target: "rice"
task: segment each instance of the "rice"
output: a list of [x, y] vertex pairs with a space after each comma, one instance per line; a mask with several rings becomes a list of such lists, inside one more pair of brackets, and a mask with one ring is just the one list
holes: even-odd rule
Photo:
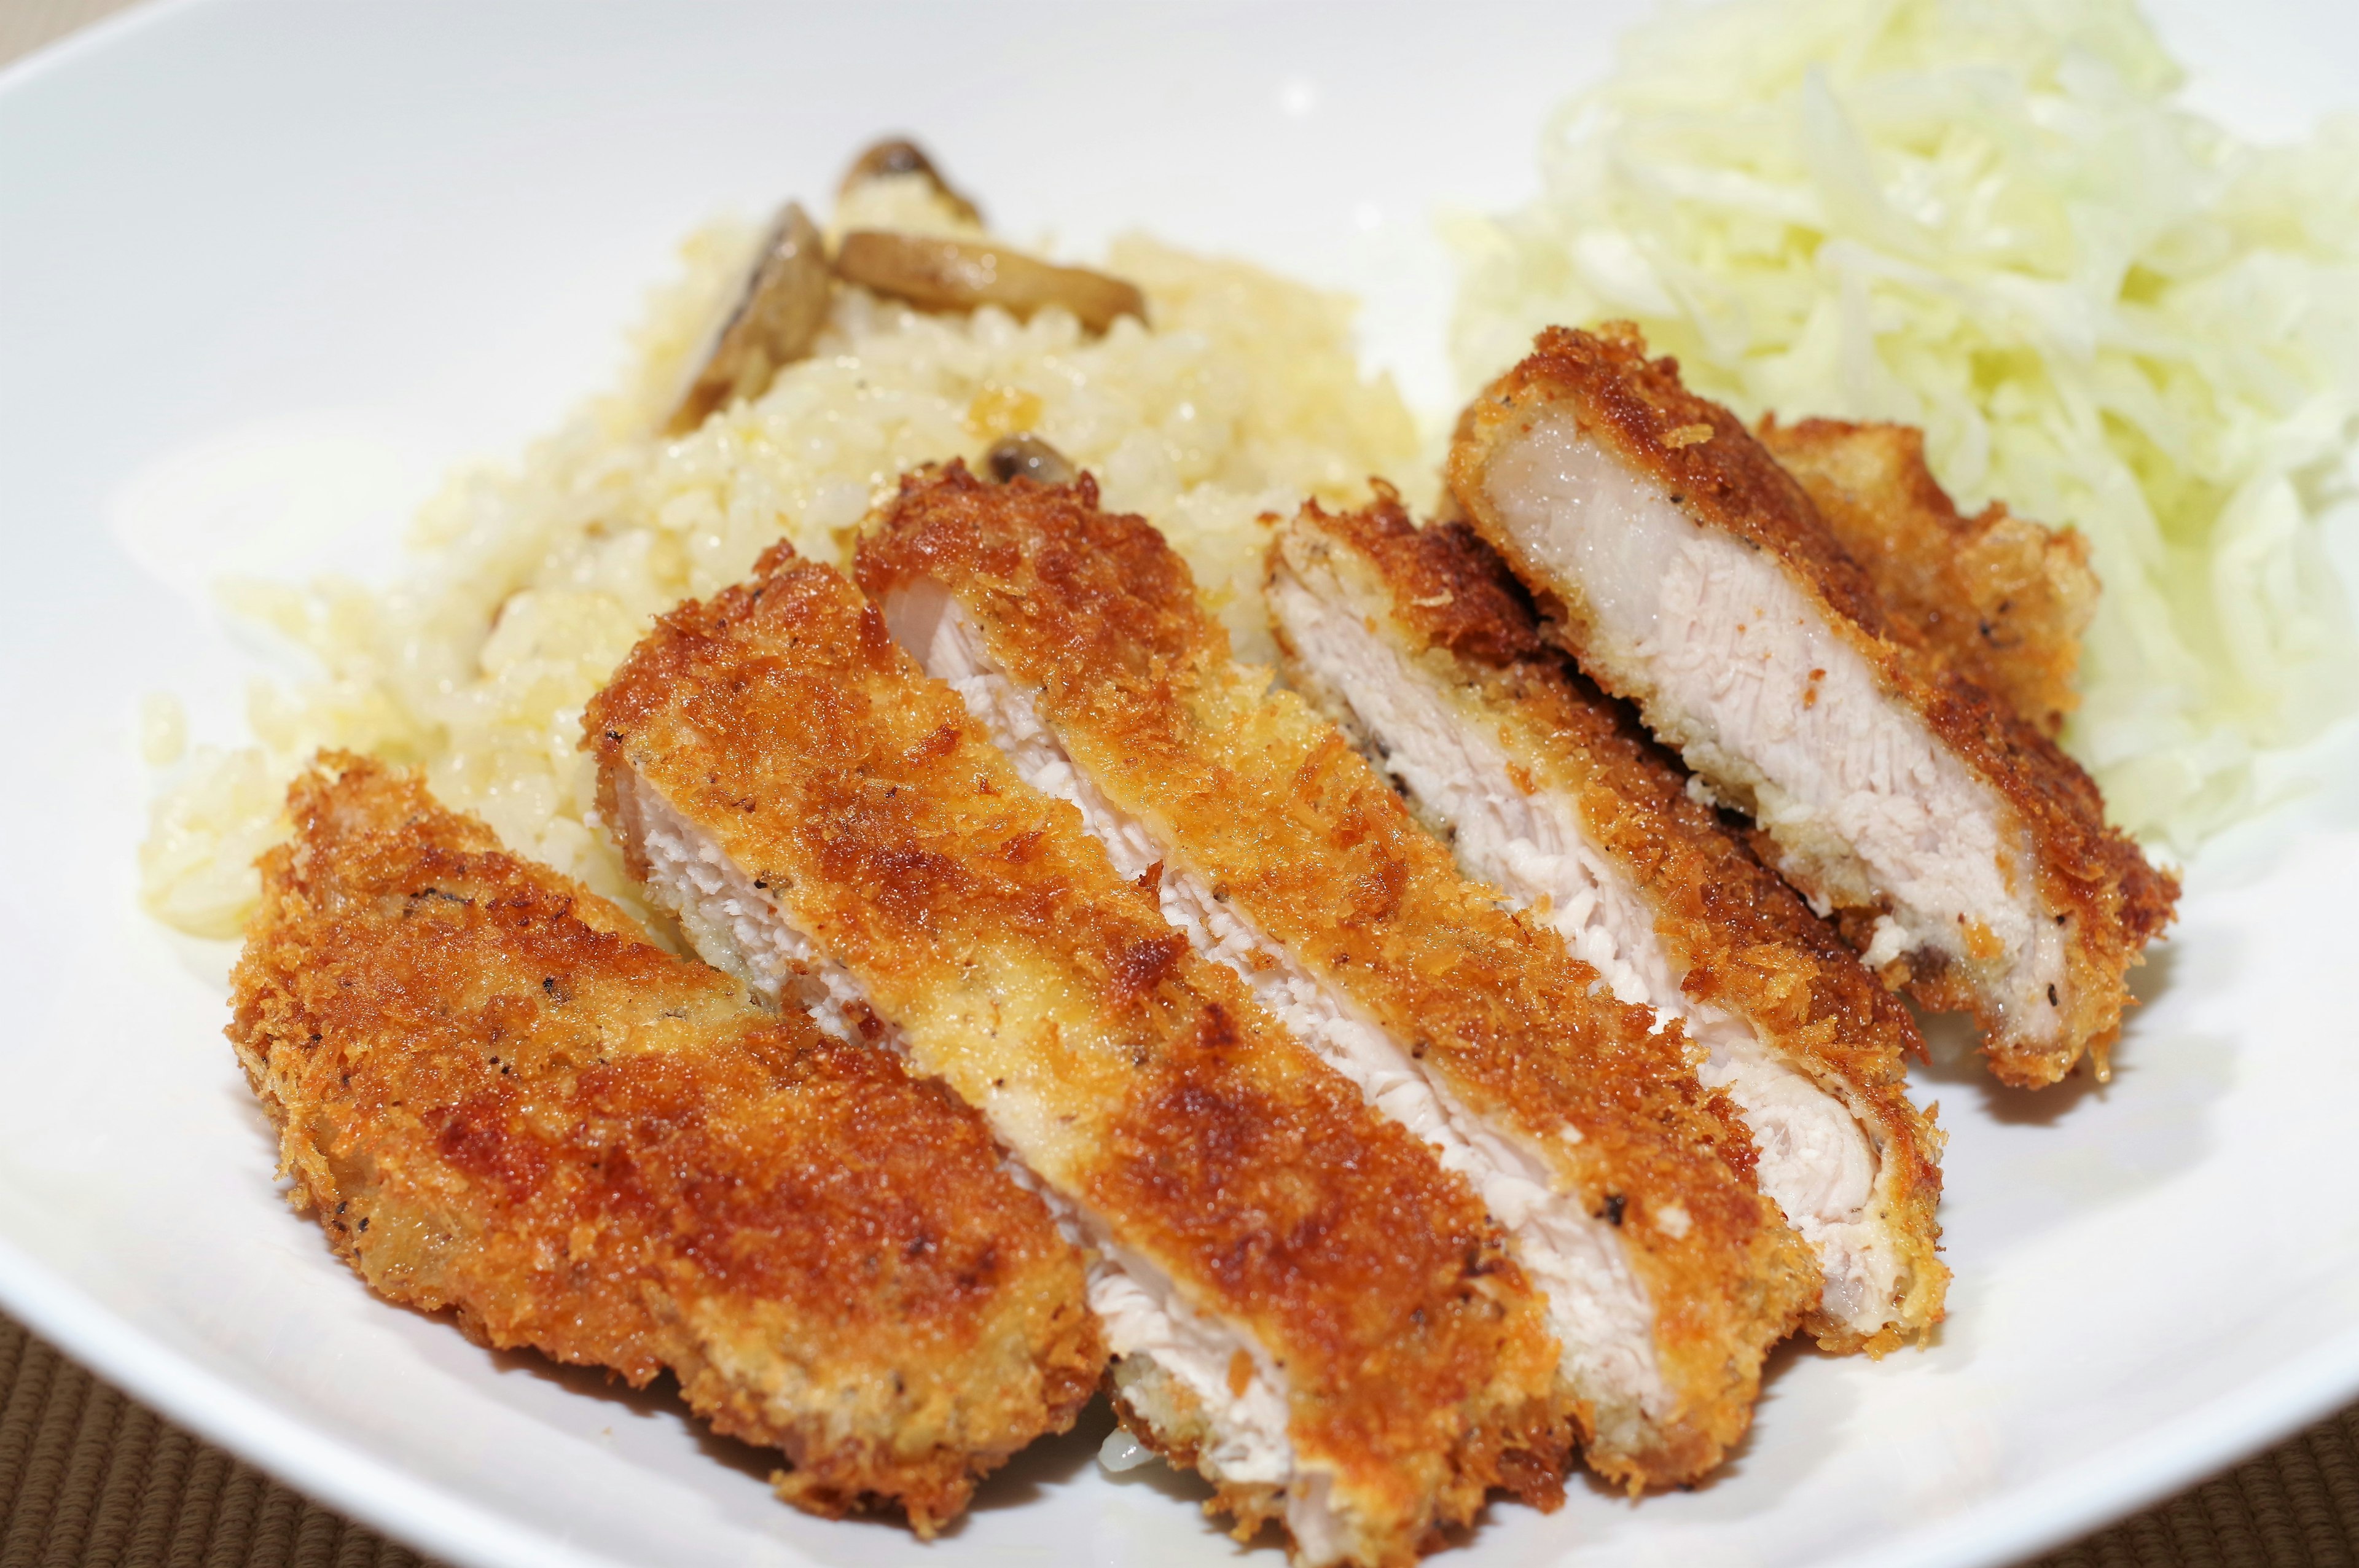
[[[514, 463], [456, 474], [417, 520], [414, 571], [392, 586], [239, 584], [227, 594], [233, 612], [275, 629], [315, 656], [319, 676], [297, 686], [258, 684], [248, 707], [253, 745], [194, 748], [168, 778], [140, 855], [144, 903], [162, 921], [196, 935], [235, 936], [259, 892], [252, 860], [279, 836], [285, 784], [318, 746], [339, 745], [422, 768], [440, 799], [483, 816], [507, 844], [644, 913], [610, 843], [595, 827], [593, 769], [578, 748], [580, 710], [659, 612], [738, 579], [781, 536], [812, 557], [842, 562], [873, 498], [914, 467], [961, 456], [973, 463], [1001, 435], [1032, 430], [1097, 476], [1110, 505], [1151, 517], [1187, 559], [1249, 659], [1271, 652], [1257, 585], [1267, 514], [1290, 514], [1305, 495], [1353, 505], [1379, 473], [1418, 489], [1419, 431], [1389, 379], [1361, 374], [1346, 302], [1239, 263], [1194, 256], [1141, 237], [1117, 240], [1103, 265], [1146, 292], [1152, 326], [1125, 319], [1093, 339], [1060, 309], [1020, 322], [995, 308], [934, 317], [846, 287], [812, 356], [785, 370], [763, 397], [723, 410], [685, 438], [665, 439], [658, 429], [750, 256], [756, 231], [722, 223], [687, 241], [682, 276], [655, 294], [617, 386], [588, 402]], [[913, 176], [859, 187], [836, 213], [835, 225], [954, 230], [958, 224]]]

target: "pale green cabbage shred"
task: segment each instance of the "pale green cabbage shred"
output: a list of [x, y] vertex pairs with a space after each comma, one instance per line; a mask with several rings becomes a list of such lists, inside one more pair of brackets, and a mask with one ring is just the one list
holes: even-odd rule
[[1716, 9], [1664, 11], [1625, 38], [1610, 79], [1561, 110], [1542, 140], [1542, 197], [1512, 216], [1450, 224], [1464, 269], [1452, 346], [1471, 389], [1522, 355], [1539, 326], [1629, 318], [1680, 362], [1690, 384], [1745, 413], [1897, 420], [1923, 426], [1935, 473], [1969, 510], [1998, 498], [2018, 514], [2083, 533], [2104, 588], [2066, 744], [2099, 779], [2118, 824], [2182, 851], [2258, 806], [2255, 760], [2310, 738], [2359, 697], [2351, 614], [2321, 542], [2320, 514], [2344, 495], [2359, 394], [2359, 120], [2329, 120], [2302, 146], [2252, 147], [2174, 103], [2180, 72], [2126, 0], [1745, 0]]

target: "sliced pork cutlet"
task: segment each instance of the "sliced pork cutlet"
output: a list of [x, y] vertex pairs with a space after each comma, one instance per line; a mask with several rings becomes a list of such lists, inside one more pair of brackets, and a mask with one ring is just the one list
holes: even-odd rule
[[2102, 1076], [2128, 999], [2125, 972], [2169, 919], [2178, 889], [2123, 835], [2106, 827], [2097, 786], [2036, 727], [1953, 670], [1886, 613], [1868, 575], [1844, 552], [1804, 492], [1726, 409], [1687, 392], [1671, 360], [1648, 361], [1635, 329], [1618, 325], [1600, 334], [1550, 328], [1527, 359], [1486, 388], [1464, 416], [1450, 458], [1449, 481], [1470, 522], [1532, 590], [1553, 635], [1605, 691], [1636, 702], [1647, 724], [1722, 800], [1751, 815], [1766, 858], [1864, 954], [1868, 966], [1933, 1010], [1973, 1012], [1993, 1070], [2004, 1082], [2034, 1087], [2061, 1079], [2087, 1052]]
[[926, 677], [846, 578], [779, 549], [744, 584], [668, 614], [588, 709], [603, 806], [636, 871], [705, 955], [785, 999], [810, 999], [833, 1026], [897, 1052], [981, 1109], [1003, 1144], [1095, 1249], [1089, 1290], [1114, 1353], [1116, 1408], [1148, 1444], [1206, 1475], [1242, 1531], [1282, 1520], [1301, 1563], [1407, 1563], [1501, 1484], [1546, 1507], [1559, 1499], [1571, 1425], [1553, 1391], [1556, 1352], [1542, 1304], [1470, 1187], [1288, 1036], [1225, 968], [1201, 961], [1063, 806], [1028, 786], [944, 685]]
[[2050, 737], [2059, 735], [2079, 699], [2073, 683], [2083, 633], [2094, 612], [2098, 588], [2082, 535], [2015, 516], [1995, 502], [1971, 518], [1962, 515], [1925, 463], [1922, 433], [1908, 426], [1810, 419], [1782, 426], [1772, 416], [1756, 432], [1764, 447], [1801, 486], [1843, 548], [1869, 575], [1888, 614], [1954, 670], [2012, 706], [2019, 715]]
[[1689, 1480], [1709, 1469], [1746, 1426], [1763, 1356], [1818, 1294], [1815, 1266], [1742, 1167], [1753, 1151], [1724, 1102], [1705, 1096], [1677, 1030], [1654, 1034], [1649, 1013], [1592, 992], [1599, 977], [1550, 937], [1498, 909], [1495, 891], [1468, 883], [1337, 730], [1257, 671], [1232, 664], [1225, 634], [1201, 607], [1185, 565], [1144, 519], [1099, 511], [1094, 484], [986, 486], [956, 467], [908, 483], [859, 547], [858, 574], [900, 640], [958, 690], [1028, 781], [1075, 804], [1124, 876], [1139, 878], [1197, 950], [1223, 960], [1303, 1040], [1479, 1189], [1549, 1300], [1566, 1388], [1586, 1411], [1591, 1463], [1631, 1486]]
[[976, 1480], [1041, 1433], [1066, 1430], [1098, 1383], [1106, 1348], [1086, 1301], [1083, 1260], [1042, 1200], [1010, 1179], [979, 1116], [878, 1053], [825, 1039], [801, 1015], [770, 1016], [729, 979], [653, 946], [619, 910], [555, 872], [505, 853], [484, 823], [440, 808], [414, 778], [351, 755], [327, 754], [291, 788], [292, 838], [263, 858], [264, 900], [234, 976], [233, 1040], [251, 1084], [277, 1124], [294, 1202], [317, 1215], [335, 1249], [383, 1296], [429, 1312], [450, 1307], [474, 1340], [611, 1369], [636, 1388], [669, 1368], [690, 1406], [722, 1433], [785, 1451], [793, 1466], [774, 1478], [786, 1500], [826, 1517], [888, 1502], [928, 1535], [964, 1508]]
[[1683, 773], [1552, 647], [1503, 561], [1462, 524], [1417, 526], [1386, 492], [1366, 510], [1333, 516], [1313, 504], [1278, 532], [1269, 553], [1266, 597], [1289, 681], [1352, 734], [1470, 876], [1493, 886], [1608, 979], [1616, 999], [1673, 1017], [1709, 1054], [1699, 1076], [1737, 1102], [1758, 1150], [1757, 1180], [1815, 1251], [1827, 1283], [1807, 1326], [1825, 1349], [1885, 1351], [1940, 1321], [1949, 1272], [1936, 1258], [1940, 1135], [1907, 1098], [1903, 1054], [1923, 1047], [1907, 1010], [1707, 806], [1686, 795]]

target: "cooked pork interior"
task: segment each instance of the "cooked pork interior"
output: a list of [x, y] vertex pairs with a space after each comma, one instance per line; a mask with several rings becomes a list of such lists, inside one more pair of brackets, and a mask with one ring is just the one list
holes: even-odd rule
[[[802, 1006], [822, 1030], [839, 1039], [907, 1051], [900, 1032], [877, 1016], [857, 978], [818, 946], [775, 893], [757, 885], [712, 836], [672, 807], [633, 770], [616, 774], [617, 830], [646, 861], [645, 887], [675, 917], [701, 958], [745, 981], [774, 1005]], [[1016, 1177], [1048, 1197], [1069, 1229], [1090, 1248], [1088, 1295], [1115, 1357], [1144, 1357], [1200, 1404], [1206, 1435], [1200, 1464], [1215, 1482], [1282, 1487], [1292, 1474], [1284, 1378], [1270, 1356], [1236, 1327], [1193, 1312], [1160, 1271], [1121, 1248], [1102, 1225], [1015, 1167]], [[1332, 1533], [1307, 1517], [1292, 1522], [1317, 1542]], [[1241, 1355], [1255, 1369], [1240, 1388], [1233, 1375]]]
[[1647, 362], [1634, 332], [1602, 336], [1551, 329], [1534, 355], [1479, 397], [1452, 449], [1451, 483], [1472, 523], [1533, 587], [1566, 646], [1602, 687], [1636, 701], [1649, 725], [1723, 800], [1749, 813], [1773, 847], [1777, 868], [1824, 914], [1838, 914], [1870, 967], [1912, 981], [1927, 1005], [1975, 1011], [1995, 1069], [2011, 1082], [2050, 1083], [2118, 1033], [2127, 965], [2166, 917], [2177, 889], [2104, 823], [2093, 785], [2043, 734], [1893, 633], [1869, 579], [1842, 550], [1802, 492], [1726, 410], [1684, 392], [1669, 361]]
[[1009, 1154], [1093, 1252], [1089, 1297], [1115, 1353], [1117, 1408], [1151, 1447], [1205, 1473], [1243, 1530], [1281, 1521], [1302, 1562], [1403, 1562], [1442, 1524], [1464, 1519], [1495, 1483], [1547, 1504], [1560, 1488], [1565, 1428], [1541, 1303], [1469, 1190], [1277, 1028], [1226, 971], [1201, 964], [1063, 809], [1031, 789], [967, 718], [955, 693], [923, 677], [847, 580], [779, 550], [745, 585], [665, 616], [584, 718], [601, 768], [602, 808], [640, 877], [713, 962], [847, 1035], [900, 1052], [981, 1110]]
[[2052, 738], [2080, 702], [2072, 681], [2080, 661], [2080, 640], [2094, 612], [2098, 588], [2082, 535], [2015, 516], [1996, 502], [1971, 518], [1962, 514], [1926, 464], [1922, 434], [1910, 427], [1808, 419], [1784, 426], [1772, 417], [1762, 421], [1759, 439], [1804, 490], [1843, 548], [1870, 576], [1887, 611], [1954, 670], [1984, 687]]
[[[1736, 1100], [1755, 1138], [1761, 1184], [1819, 1254], [1827, 1286], [1811, 1327], [1828, 1348], [1886, 1347], [1939, 1320], [1945, 1271], [1934, 1258], [1937, 1140], [1901, 1089], [1903, 1051], [1918, 1043], [1906, 1014], [1784, 888], [1684, 791], [1678, 771], [1541, 641], [1538, 625], [1496, 557], [1460, 525], [1417, 527], [1388, 496], [1364, 512], [1334, 517], [1313, 506], [1281, 530], [1271, 548], [1266, 596], [1290, 680], [1355, 735], [1469, 873], [1497, 887], [1610, 981], [1615, 996], [1677, 1018], [1707, 1053], [1701, 1075]], [[1710, 902], [1713, 919], [1681, 919], [1682, 907]]]
[[928, 671], [951, 686], [1029, 784], [1075, 806], [1120, 873], [1136, 881], [1151, 875], [1165, 917], [1187, 935], [1195, 951], [1229, 966], [1291, 1033], [1357, 1087], [1371, 1105], [1435, 1148], [1444, 1166], [1467, 1177], [1516, 1243], [1518, 1260], [1546, 1293], [1553, 1325], [1571, 1367], [1568, 1379], [1591, 1404], [1597, 1438], [1606, 1452], [1643, 1452], [1662, 1446], [1650, 1428], [1672, 1419], [1677, 1400], [1663, 1379], [1653, 1342], [1655, 1310], [1633, 1271], [1615, 1222], [1554, 1196], [1548, 1161], [1516, 1135], [1475, 1115], [1390, 1033], [1333, 984], [1313, 973], [1200, 873], [1185, 869], [1139, 818], [1114, 806], [1078, 767], [1038, 716], [1032, 698], [998, 667], [973, 622], [937, 583], [921, 582], [886, 598], [886, 622]]
[[1569, 1391], [1587, 1409], [1592, 1465], [1634, 1486], [1687, 1481], [1709, 1469], [1746, 1422], [1759, 1357], [1819, 1291], [1816, 1266], [1745, 1173], [1754, 1151], [1698, 1083], [1682, 1037], [1598, 990], [1596, 974], [1463, 878], [1335, 729], [1256, 671], [1236, 665], [1178, 556], [1145, 519], [1102, 511], [1093, 483], [986, 485], [955, 466], [908, 480], [859, 548], [857, 571], [898, 639], [951, 686], [1027, 778], [1073, 804], [1121, 871], [1136, 873], [1197, 951], [1224, 961], [1314, 1051], [1475, 1184], [1549, 1298]]

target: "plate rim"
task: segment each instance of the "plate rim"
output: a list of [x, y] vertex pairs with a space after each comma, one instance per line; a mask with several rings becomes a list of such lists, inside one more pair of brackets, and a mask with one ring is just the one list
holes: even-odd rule
[[[0, 1230], [0, 1310], [85, 1371], [313, 1501], [435, 1559], [464, 1568], [630, 1568], [629, 1563], [517, 1520], [315, 1425], [158, 1339]], [[1993, 1498], [1834, 1560], [1831, 1568], [1990, 1568], [2022, 1561], [2092, 1533], [2226, 1471], [2359, 1398], [2359, 1325], [2270, 1371], [2013, 1495]], [[1, 99], [138, 34], [199, 13], [231, 9], [234, 0], [140, 0], [38, 47], [0, 68]], [[793, 1541], [776, 1542], [793, 1561], [812, 1562]]]
[[[0, 1305], [30, 1332], [113, 1386], [310, 1498], [439, 1560], [468, 1568], [626, 1568], [626, 1563], [527, 1526], [300, 1420], [152, 1337], [0, 1233]], [[2359, 1325], [2270, 1373], [2176, 1416], [2140, 1438], [2010, 1497], [1992, 1498], [1835, 1561], [1832, 1568], [1971, 1568], [2017, 1562], [2081, 1537], [2223, 1471], [2350, 1401], [2359, 1390]], [[792, 1557], [810, 1562], [792, 1542], [778, 1541]]]
[[24, 1328], [99, 1379], [310, 1498], [437, 1560], [466, 1568], [629, 1568], [624, 1561], [591, 1552], [476, 1503], [299, 1418], [157, 1339], [0, 1233], [0, 1305]]
[[0, 93], [10, 92], [87, 53], [111, 47], [120, 38], [157, 24], [163, 17], [202, 6], [209, 7], [223, 4], [226, 0], [130, 0], [120, 9], [43, 42], [19, 57], [0, 65]]

